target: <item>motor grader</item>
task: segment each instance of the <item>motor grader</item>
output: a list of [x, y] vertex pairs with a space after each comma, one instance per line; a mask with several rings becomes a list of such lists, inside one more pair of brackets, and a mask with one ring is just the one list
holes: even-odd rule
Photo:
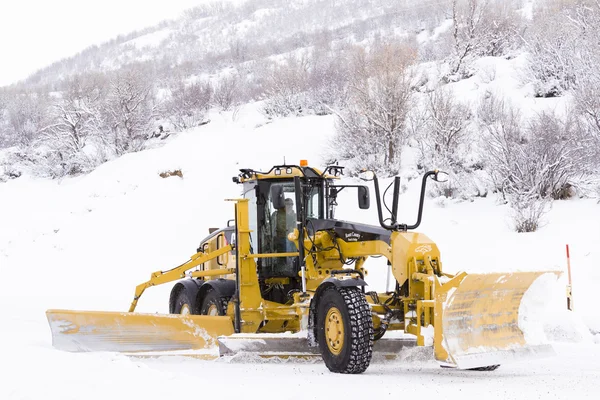
[[[290, 332], [306, 336], [305, 345], [317, 348], [328, 370], [341, 373], [361, 373], [368, 367], [377, 344], [388, 331], [402, 331], [415, 337], [417, 346], [432, 345], [435, 357], [443, 366], [465, 369], [494, 369], [501, 363], [518, 358], [546, 355], [553, 351], [547, 345], [528, 345], [518, 324], [519, 305], [526, 290], [544, 272], [526, 272], [495, 274], [450, 274], [443, 272], [439, 248], [425, 234], [413, 232], [421, 223], [427, 180], [442, 181], [443, 172], [429, 171], [423, 175], [416, 223], [410, 224], [398, 222], [399, 177], [394, 178], [391, 209], [383, 202], [377, 177], [372, 173], [379, 226], [335, 219], [338, 194], [343, 190], [356, 191], [360, 210], [370, 208], [370, 193], [367, 186], [340, 184], [343, 167], [335, 165], [319, 170], [302, 162], [298, 165], [277, 165], [265, 172], [243, 169], [233, 180], [242, 187], [242, 198], [232, 200], [235, 216], [223, 229], [212, 229], [188, 261], [173, 269], [151, 273], [151, 279], [137, 286], [128, 312], [47, 310], [55, 348], [71, 351], [166, 351], [212, 347], [237, 337], [271, 338], [281, 333], [284, 344]], [[134, 311], [146, 288], [176, 281], [169, 296], [169, 314], [145, 314]], [[368, 278], [365, 263], [369, 257], [384, 257], [395, 280], [394, 289], [379, 293], [366, 290]]]

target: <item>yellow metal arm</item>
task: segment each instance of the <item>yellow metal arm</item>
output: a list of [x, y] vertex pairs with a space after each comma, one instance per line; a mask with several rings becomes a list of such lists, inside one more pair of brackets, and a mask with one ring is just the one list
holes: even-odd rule
[[189, 261], [177, 267], [167, 271], [158, 271], [151, 274], [150, 280], [141, 284], [136, 286], [135, 295], [128, 312], [134, 312], [140, 297], [147, 288], [174, 281], [185, 277], [185, 272], [202, 264], [216, 258], [233, 250], [234, 246], [232, 245], [228, 245], [215, 251], [208, 253], [199, 252], [192, 256]]

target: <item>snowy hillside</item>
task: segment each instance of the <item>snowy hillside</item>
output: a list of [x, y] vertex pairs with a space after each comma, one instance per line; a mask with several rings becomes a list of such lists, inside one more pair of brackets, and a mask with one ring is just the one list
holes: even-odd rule
[[[191, 396], [226, 398], [277, 396], [288, 399], [436, 397], [454, 399], [597, 399], [600, 383], [600, 313], [596, 291], [600, 284], [600, 188], [599, 184], [600, 114], [597, 29], [600, 11], [598, 1], [564, 2], [559, 0], [461, 1], [464, 6], [475, 4], [479, 14], [453, 12], [454, 1], [336, 0], [243, 0], [198, 7], [180, 19], [112, 40], [38, 72], [27, 82], [0, 90], [0, 370], [5, 371], [0, 386], [0, 400], [143, 398], [153, 400]], [[556, 282], [529, 292], [533, 341], [553, 344], [555, 357], [506, 365], [491, 373], [441, 369], [428, 348], [405, 349], [397, 360], [375, 359], [366, 372], [356, 377], [331, 374], [322, 362], [228, 358], [213, 360], [180, 357], [134, 358], [112, 353], [74, 354], [54, 350], [45, 313], [47, 309], [127, 311], [137, 285], [149, 279], [152, 272], [170, 269], [189, 259], [210, 228], [224, 226], [233, 216], [232, 198], [240, 197], [240, 187], [231, 181], [241, 167], [267, 171], [273, 164], [296, 164], [303, 158], [318, 169], [334, 159], [354, 170], [367, 166], [381, 171], [385, 188], [396, 172], [401, 178], [400, 219], [408, 224], [415, 222], [421, 178], [427, 168], [450, 168], [450, 183], [430, 184], [420, 228], [440, 247], [443, 271], [475, 273], [525, 271], [557, 271], [563, 274]], [[377, 209], [358, 210], [354, 193], [340, 193], [336, 218], [377, 225]], [[515, 233], [518, 201], [524, 198], [544, 210], [533, 232]], [[136, 310], [166, 314], [171, 284], [147, 289]], [[369, 290], [385, 290], [387, 267], [381, 258], [367, 261]], [[570, 246], [574, 311], [566, 310], [567, 261], [565, 247]], [[183, 175], [163, 178], [159, 174], [178, 170]], [[465, 35], [476, 19], [476, 35]], [[137, 104], [124, 104], [126, 98], [140, 100]]]
[[[494, 196], [469, 202], [456, 202], [440, 198], [427, 200], [421, 229], [440, 245], [444, 270], [475, 272], [528, 270], [566, 270], [564, 244], [571, 245], [575, 313], [565, 311], [564, 278], [556, 291], [549, 294], [544, 338], [556, 343], [557, 357], [505, 366], [491, 373], [443, 370], [433, 361], [430, 348], [406, 350], [398, 361], [375, 361], [362, 376], [333, 376], [322, 363], [208, 360], [176, 358], [132, 359], [116, 354], [71, 354], [53, 350], [44, 311], [49, 308], [127, 310], [135, 286], [148, 278], [151, 272], [170, 268], [187, 259], [210, 227], [222, 226], [232, 215], [232, 205], [223, 199], [239, 196], [239, 188], [230, 181], [240, 167], [267, 168], [273, 164], [308, 159], [312, 165], [322, 165], [324, 143], [333, 133], [333, 116], [280, 119], [269, 124], [252, 106], [245, 106], [234, 123], [229, 114], [214, 114], [212, 123], [168, 139], [163, 147], [127, 155], [101, 166], [87, 176], [53, 181], [23, 177], [0, 185], [0, 309], [2, 313], [1, 369], [9, 372], [0, 388], [1, 399], [101, 399], [134, 395], [149, 399], [184, 396], [190, 389], [184, 381], [218, 398], [238, 398], [241, 392], [260, 393], [265, 385], [288, 398], [315, 398], [335, 394], [342, 384], [348, 398], [418, 396], [437, 393], [453, 399], [489, 397], [499, 399], [562, 398], [595, 399], [600, 379], [598, 367], [600, 319], [595, 288], [600, 282], [600, 205], [588, 198], [554, 202], [546, 223], [537, 233], [517, 234], [509, 228], [509, 207], [498, 205]], [[139, 311], [166, 313], [170, 286], [151, 288], [140, 302]], [[338, 218], [375, 223], [375, 209], [357, 212], [353, 196], [340, 199]], [[401, 216], [408, 223], [415, 219], [419, 179], [408, 182], [408, 189], [401, 197]], [[368, 280], [372, 288], [381, 290], [385, 284], [385, 265], [372, 263]], [[181, 168], [184, 177], [160, 178], [158, 173]]]

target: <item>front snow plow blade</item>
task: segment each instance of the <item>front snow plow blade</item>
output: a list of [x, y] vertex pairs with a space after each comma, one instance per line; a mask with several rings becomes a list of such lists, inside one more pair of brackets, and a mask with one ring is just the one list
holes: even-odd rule
[[519, 312], [523, 296], [536, 279], [548, 272], [516, 272], [511, 273], [477, 274], [460, 274], [443, 285], [436, 284], [434, 314], [436, 329], [434, 337], [434, 348], [436, 359], [447, 366], [454, 366], [461, 369], [484, 368], [526, 358], [537, 358], [554, 355], [551, 345], [535, 343], [527, 343], [524, 333], [519, 325]]
[[73, 311], [69, 310], [48, 310], [46, 314], [51, 329], [53, 346], [57, 349], [74, 352], [105, 351], [120, 352], [162, 351], [203, 349], [217, 346], [217, 336], [230, 335], [234, 332], [231, 318], [224, 316], [207, 316], [164, 314], [166, 315], [122, 312]]

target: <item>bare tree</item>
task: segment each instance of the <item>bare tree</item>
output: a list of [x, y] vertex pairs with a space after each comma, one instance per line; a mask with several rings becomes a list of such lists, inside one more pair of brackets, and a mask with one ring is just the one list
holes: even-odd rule
[[9, 127], [15, 138], [15, 142], [23, 147], [29, 147], [38, 139], [48, 123], [48, 114], [49, 100], [46, 94], [35, 92], [25, 92], [23, 93], [15, 93], [9, 101], [7, 107]]
[[239, 38], [239, 37], [235, 37], [229, 41], [229, 47], [231, 60], [235, 62], [241, 63], [246, 61], [248, 56], [248, 45], [246, 41]]
[[541, 113], [531, 120], [527, 130], [522, 129], [523, 120], [515, 108], [494, 96], [490, 96], [482, 104], [479, 110], [479, 115], [487, 132], [485, 139], [485, 145], [487, 164], [497, 189], [501, 191], [515, 211], [516, 224], [523, 227], [537, 227], [548, 200], [562, 198], [569, 195], [569, 187], [582, 177], [584, 158], [579, 134], [572, 118], [562, 119], [551, 113]]
[[536, 95], [543, 97], [553, 97], [562, 95], [564, 91], [572, 88], [576, 85], [575, 64], [576, 38], [572, 29], [563, 23], [563, 16], [557, 15], [548, 15], [536, 19], [529, 32], [527, 39], [527, 48], [529, 52], [531, 61], [529, 67], [535, 83]]
[[339, 109], [343, 104], [347, 100], [345, 90], [348, 84], [349, 78], [348, 64], [340, 61], [346, 59], [347, 55], [343, 50], [335, 52], [329, 49], [326, 45], [322, 44], [314, 50], [311, 55], [311, 66], [307, 84], [308, 90], [307, 106], [318, 115], [332, 114], [332, 109]]
[[235, 73], [221, 78], [215, 86], [214, 94], [213, 98], [215, 103], [224, 111], [228, 111], [234, 107], [239, 102], [242, 83], [239, 76]]
[[108, 131], [104, 138], [105, 142], [112, 148], [116, 155], [120, 155], [129, 152], [141, 150], [152, 128], [152, 120], [157, 114], [156, 106], [153, 102], [153, 84], [146, 70], [138, 66], [132, 66], [124, 70], [117, 71], [110, 82], [110, 89], [105, 110], [105, 117], [108, 124]]
[[552, 113], [542, 112], [532, 119], [527, 130], [521, 128], [522, 120], [518, 112], [511, 106], [493, 97], [487, 103], [496, 103], [497, 110], [489, 112], [493, 106], [487, 105], [480, 108], [480, 117], [487, 122], [486, 153], [498, 189], [504, 192], [514, 192], [527, 191], [542, 198], [558, 198], [566, 186], [573, 184], [582, 176], [582, 168], [585, 158], [581, 151], [582, 141], [573, 118], [567, 117], [565, 121]]
[[453, 0], [452, 7], [453, 33], [453, 53], [450, 59], [451, 69], [449, 79], [454, 79], [452, 75], [460, 77], [469, 76], [468, 66], [475, 58], [483, 56], [499, 56], [504, 54], [509, 50], [516, 47], [521, 23], [520, 18], [509, 3], [503, 0]]
[[50, 112], [51, 122], [45, 128], [41, 136], [42, 143], [46, 146], [54, 161], [52, 165], [48, 165], [47, 171], [53, 176], [61, 176], [65, 174], [73, 174], [87, 172], [95, 167], [97, 163], [105, 161], [104, 159], [93, 159], [88, 155], [93, 152], [89, 148], [87, 153], [83, 151], [90, 139], [96, 139], [97, 144], [101, 131], [101, 127], [103, 123], [100, 109], [103, 98], [103, 88], [96, 80], [75, 76], [69, 83], [62, 99], [58, 99], [52, 107]]
[[302, 115], [306, 114], [306, 98], [308, 86], [307, 83], [310, 69], [308, 56], [303, 56], [299, 58], [291, 56], [287, 58], [284, 64], [273, 64], [267, 76], [265, 84], [265, 95], [267, 98], [264, 103], [263, 112], [270, 117], [277, 116]]
[[536, 85], [536, 95], [546, 97], [552, 97], [561, 95], [568, 90], [576, 89], [586, 84], [587, 78], [591, 75], [597, 75], [597, 67], [600, 62], [600, 34], [597, 28], [600, 23], [600, 1], [596, 0], [561, 1], [555, 0], [548, 0], [535, 16], [532, 26], [526, 37], [526, 47], [530, 54], [530, 73]]
[[9, 129], [8, 114], [8, 97], [6, 93], [0, 88], [0, 148], [3, 148], [7, 146], [11, 143], [11, 137]]
[[448, 89], [442, 88], [427, 94], [425, 122], [419, 136], [419, 141], [423, 162], [430, 167], [440, 167], [454, 169], [463, 167], [464, 162], [462, 158], [467, 151], [468, 126], [471, 116], [471, 111], [466, 105], [459, 103]]
[[583, 150], [584, 150], [588, 160], [588, 171], [598, 170], [600, 166], [600, 75], [593, 80], [591, 75], [588, 82], [583, 84], [575, 92], [575, 104], [576, 110], [580, 123], [580, 129], [585, 138], [586, 145]]
[[165, 107], [168, 118], [175, 128], [179, 130], [184, 130], [198, 126], [204, 121], [207, 110], [211, 101], [212, 91], [210, 84], [206, 83], [198, 83], [186, 84], [184, 81], [180, 80], [171, 84], [171, 93], [170, 99], [166, 102]]
[[[406, 118], [411, 106], [410, 99], [411, 95], [409, 73], [409, 67], [415, 60], [415, 50], [406, 44], [384, 43], [369, 54], [359, 50], [355, 56], [352, 77], [349, 88], [349, 98], [346, 110], [339, 114], [338, 132], [334, 140], [341, 154], [347, 156], [353, 154], [358, 164], [367, 164], [381, 173], [392, 175], [399, 172], [401, 157], [401, 148], [407, 137]], [[354, 150], [364, 144], [363, 148]]]

